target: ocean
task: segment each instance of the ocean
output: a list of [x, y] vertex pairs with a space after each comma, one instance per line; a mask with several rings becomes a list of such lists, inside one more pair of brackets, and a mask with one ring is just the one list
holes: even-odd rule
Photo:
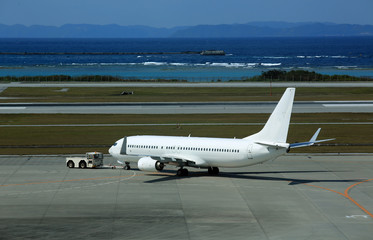
[[[261, 38], [239, 39], [176, 39], [172, 38], [160, 39], [0, 39], [0, 53], [39, 53], [43, 52], [64, 53], [98, 53], [116, 53], [121, 52], [145, 54], [117, 55], [118, 54], [106, 55], [69, 54], [65, 55], [31, 55], [23, 54], [19, 55], [5, 54], [0, 54], [0, 76], [34, 76], [65, 75], [75, 76], [92, 75], [107, 75], [116, 76], [128, 79], [184, 79], [197, 82], [202, 81], [227, 80], [232, 79], [237, 80], [258, 75], [265, 71], [274, 69], [287, 70], [305, 70], [332, 75], [350, 75], [360, 77], [373, 77], [373, 37], [319, 37], [317, 38]], [[198, 52], [205, 50], [225, 50], [226, 56], [204, 56], [197, 54], [168, 54], [166, 53], [194, 51]], [[155, 52], [164, 54], [146, 54]]]

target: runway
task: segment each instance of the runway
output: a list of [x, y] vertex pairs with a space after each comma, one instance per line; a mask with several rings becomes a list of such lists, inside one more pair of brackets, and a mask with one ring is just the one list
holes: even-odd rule
[[[24, 114], [39, 113], [51, 114], [58, 113], [93, 114], [201, 114], [205, 113], [209, 114], [218, 113], [271, 113], [278, 102], [179, 102], [125, 103], [116, 103], [111, 103], [0, 103], [0, 114], [11, 113], [26, 113]], [[373, 101], [309, 101], [305, 102], [294, 102], [293, 113], [316, 113], [339, 112], [373, 112]]]
[[[205, 170], [190, 169], [190, 177], [175, 177], [176, 168], [168, 167], [164, 173], [149, 173], [138, 171], [133, 164], [133, 170], [113, 169], [70, 169], [65, 166], [64, 156], [0, 156], [0, 230], [2, 239], [42, 238], [47, 239], [241, 239], [370, 239], [373, 233], [372, 223], [373, 219], [373, 155], [288, 155], [267, 163], [239, 169], [221, 169], [220, 176], [208, 176]], [[115, 164], [114, 160], [107, 156], [104, 164]]]

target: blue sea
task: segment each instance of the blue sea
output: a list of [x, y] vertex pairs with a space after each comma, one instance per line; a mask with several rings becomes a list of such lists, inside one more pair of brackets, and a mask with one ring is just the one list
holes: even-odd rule
[[4, 53], [15, 52], [21, 53], [40, 52], [106, 52], [110, 53], [115, 52], [178, 52], [212, 50], [225, 50], [226, 56], [204, 56], [197, 54], [162, 54], [156, 55], [146, 54], [122, 55], [0, 55], [0, 76], [28, 76], [69, 75], [73, 76], [94, 75], [110, 75], [130, 79], [134, 78], [147, 79], [163, 78], [168, 79], [185, 79], [189, 81], [204, 81], [238, 79], [259, 75], [264, 71], [275, 69], [288, 70], [307, 70], [330, 75], [342, 75], [346, 74], [360, 77], [373, 77], [373, 37], [324, 37], [322, 38], [261, 38], [239, 39], [0, 39], [0, 52]]

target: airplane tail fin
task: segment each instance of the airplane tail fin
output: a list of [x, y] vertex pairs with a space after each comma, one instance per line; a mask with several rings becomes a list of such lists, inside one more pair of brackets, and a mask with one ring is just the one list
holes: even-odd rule
[[290, 121], [292, 109], [295, 93], [295, 88], [287, 88], [285, 92], [278, 103], [262, 130], [256, 134], [246, 137], [247, 140], [252, 139], [256, 141], [272, 142], [279, 143], [286, 143]]

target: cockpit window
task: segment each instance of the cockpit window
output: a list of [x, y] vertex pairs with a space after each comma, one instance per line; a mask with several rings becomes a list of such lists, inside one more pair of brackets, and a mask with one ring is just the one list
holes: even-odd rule
[[112, 145], [115, 146], [117, 145], [117, 142], [116, 142]]

